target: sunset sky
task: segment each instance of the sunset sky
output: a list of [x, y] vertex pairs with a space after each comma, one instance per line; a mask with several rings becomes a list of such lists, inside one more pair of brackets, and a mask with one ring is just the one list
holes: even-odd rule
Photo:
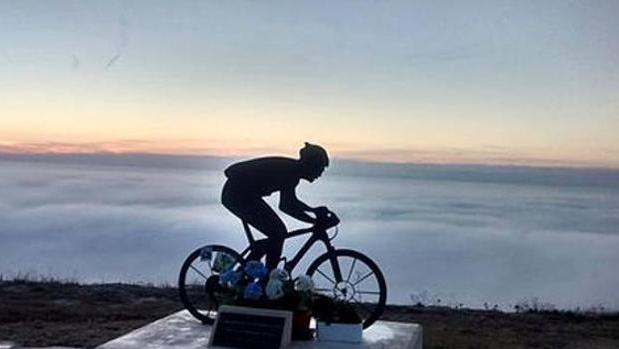
[[0, 1], [0, 152], [141, 152], [175, 154], [249, 155], [278, 153], [293, 155], [304, 140], [322, 144], [337, 157], [378, 161], [619, 167], [619, 1], [381, 1], [354, 1]]

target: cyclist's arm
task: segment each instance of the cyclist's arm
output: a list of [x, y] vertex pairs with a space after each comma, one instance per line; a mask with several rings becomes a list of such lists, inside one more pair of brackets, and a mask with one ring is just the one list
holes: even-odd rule
[[308, 211], [312, 213], [314, 209], [301, 201], [297, 197], [295, 191], [295, 186], [283, 189], [280, 193], [280, 198], [279, 209], [283, 212], [295, 218], [304, 222], [311, 223], [315, 223], [316, 219], [306, 213]]

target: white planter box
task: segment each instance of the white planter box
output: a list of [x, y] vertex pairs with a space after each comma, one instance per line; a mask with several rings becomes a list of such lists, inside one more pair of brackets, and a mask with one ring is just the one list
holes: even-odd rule
[[318, 321], [316, 325], [318, 340], [323, 341], [332, 341], [347, 342], [358, 343], [362, 341], [362, 337], [363, 329], [362, 324], [349, 324], [333, 323], [327, 324], [327, 323]]

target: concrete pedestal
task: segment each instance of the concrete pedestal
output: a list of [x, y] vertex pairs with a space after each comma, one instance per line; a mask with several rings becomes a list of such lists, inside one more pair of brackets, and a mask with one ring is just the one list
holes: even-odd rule
[[[203, 325], [189, 314], [186, 309], [161, 319], [102, 345], [97, 349], [206, 349], [212, 327]], [[378, 321], [363, 333], [363, 343], [346, 343], [319, 341], [293, 341], [288, 348], [298, 349], [302, 348], [307, 349], [313, 348], [320, 349], [355, 349], [359, 348], [370, 349], [387, 348], [422, 349], [422, 327], [417, 324]]]

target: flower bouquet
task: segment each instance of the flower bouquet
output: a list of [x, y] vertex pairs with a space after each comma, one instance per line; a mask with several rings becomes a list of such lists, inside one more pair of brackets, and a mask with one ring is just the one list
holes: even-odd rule
[[293, 312], [293, 339], [308, 339], [312, 337], [312, 333], [309, 329], [309, 324], [311, 317], [311, 307], [313, 292], [313, 281], [308, 275], [301, 275], [296, 278], [291, 278], [288, 272], [282, 269], [274, 269], [270, 271], [259, 261], [248, 261], [243, 269], [231, 268], [221, 273], [219, 280], [220, 288], [216, 294], [220, 304], [224, 304], [251, 307], [285, 310]]

